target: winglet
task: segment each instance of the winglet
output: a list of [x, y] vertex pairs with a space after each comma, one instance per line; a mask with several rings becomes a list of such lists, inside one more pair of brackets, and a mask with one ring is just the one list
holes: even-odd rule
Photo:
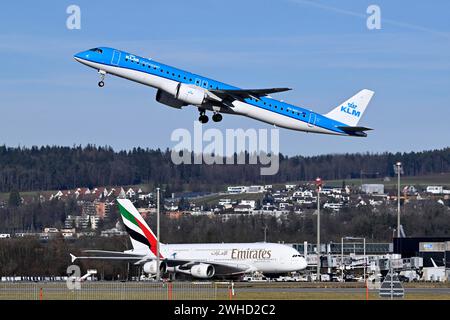
[[71, 259], [72, 264], [77, 258], [76, 256], [70, 253]]

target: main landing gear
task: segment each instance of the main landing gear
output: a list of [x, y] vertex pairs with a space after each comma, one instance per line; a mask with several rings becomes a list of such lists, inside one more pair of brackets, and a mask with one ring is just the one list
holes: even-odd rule
[[[206, 124], [209, 120], [208, 116], [206, 114], [206, 110], [202, 108], [199, 108], [200, 115], [198, 119], [202, 124]], [[212, 117], [212, 120], [215, 122], [220, 122], [222, 119], [223, 118], [221, 114], [216, 112], [215, 112]]]
[[212, 120], [215, 122], [220, 122], [222, 119], [222, 115], [218, 113], [216, 113], [212, 116]]
[[98, 86], [101, 87], [103, 87], [105, 83], [104, 82], [105, 77], [106, 73], [105, 71], [101, 70], [98, 71], [98, 72], [100, 75], [100, 81], [98, 82]]
[[[206, 124], [209, 120], [208, 115], [207, 117], [205, 109], [199, 108], [200, 115], [198, 120], [203, 124]], [[214, 113], [212, 117], [212, 120], [215, 122], [220, 122], [222, 119], [222, 115], [218, 113]]]
[[209, 119], [207, 115], [206, 116], [206, 112], [205, 109], [199, 108], [200, 115], [198, 119], [202, 124], [206, 124], [207, 123]]

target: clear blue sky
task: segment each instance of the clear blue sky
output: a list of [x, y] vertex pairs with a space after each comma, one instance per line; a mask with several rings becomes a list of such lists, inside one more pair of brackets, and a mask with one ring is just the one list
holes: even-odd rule
[[[330, 153], [404, 151], [440, 148], [450, 146], [450, 2], [446, 0], [424, 1], [307, 1], [297, 0], [275, 1], [44, 1], [34, 2], [17, 0], [2, 2], [0, 13], [0, 106], [1, 110], [0, 143], [11, 146], [95, 144], [112, 146], [116, 149], [129, 149], [135, 146], [158, 148], [171, 147], [170, 134], [176, 128], [192, 128], [198, 112], [192, 107], [179, 111], [154, 102], [155, 90], [147, 87], [109, 76], [103, 89], [97, 87], [98, 78], [96, 72], [75, 62], [72, 57], [74, 53], [96, 46], [116, 47], [241, 87], [292, 87], [294, 91], [275, 95], [285, 101], [325, 113], [361, 89], [368, 88], [375, 91], [375, 96], [360, 124], [377, 129], [362, 139], [309, 134], [280, 129], [281, 153], [307, 155]], [[248, 118], [225, 115], [221, 124], [207, 123], [206, 128], [270, 128], [270, 126]], [[366, 9], [372, 3], [381, 7], [382, 30], [366, 29]], [[67, 30], [66, 25], [66, 9], [71, 3], [81, 7], [81, 30]]]

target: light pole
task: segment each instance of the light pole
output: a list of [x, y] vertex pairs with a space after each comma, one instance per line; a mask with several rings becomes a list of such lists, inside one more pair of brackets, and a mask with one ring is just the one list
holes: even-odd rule
[[343, 237], [341, 237], [341, 272], [342, 282], [344, 282], [344, 272], [345, 268], [344, 259], [344, 254], [343, 241]]
[[397, 237], [400, 238], [400, 175], [403, 174], [403, 169], [402, 164], [401, 162], [397, 162], [394, 166], [394, 170], [396, 174], [397, 172], [398, 178], [398, 195], [397, 199], [398, 201], [397, 212], [398, 210], [397, 217]]
[[366, 259], [366, 241], [364, 237], [363, 239], [363, 245], [364, 249], [362, 250], [364, 250], [363, 254], [364, 258], [364, 280], [366, 283], [366, 270], [367, 266]]
[[321, 250], [320, 245], [320, 194], [322, 183], [321, 177], [317, 177], [315, 181], [315, 182], [317, 186], [317, 276], [316, 280], [320, 282], [320, 267], [321, 263], [320, 258], [320, 254]]
[[264, 226], [264, 242], [267, 242], [267, 231], [268, 227], [266, 226]]
[[160, 188], [157, 188], [157, 242], [156, 246], [157, 246], [156, 250], [157, 254], [157, 276], [156, 274], [157, 281], [160, 281], [160, 244], [159, 246], [160, 238]]
[[366, 270], [367, 266], [366, 259], [366, 242], [365, 238], [363, 238], [363, 242], [364, 252], [363, 251], [364, 259], [364, 279], [366, 290], [366, 299], [367, 301], [369, 296], [368, 291], [368, 285], [366, 277]]

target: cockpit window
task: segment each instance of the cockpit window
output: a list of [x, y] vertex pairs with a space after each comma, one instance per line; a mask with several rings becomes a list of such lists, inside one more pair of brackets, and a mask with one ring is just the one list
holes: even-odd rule
[[103, 52], [104, 51], [98, 48], [93, 48], [88, 51], [91, 51], [96, 52], [102, 54]]

